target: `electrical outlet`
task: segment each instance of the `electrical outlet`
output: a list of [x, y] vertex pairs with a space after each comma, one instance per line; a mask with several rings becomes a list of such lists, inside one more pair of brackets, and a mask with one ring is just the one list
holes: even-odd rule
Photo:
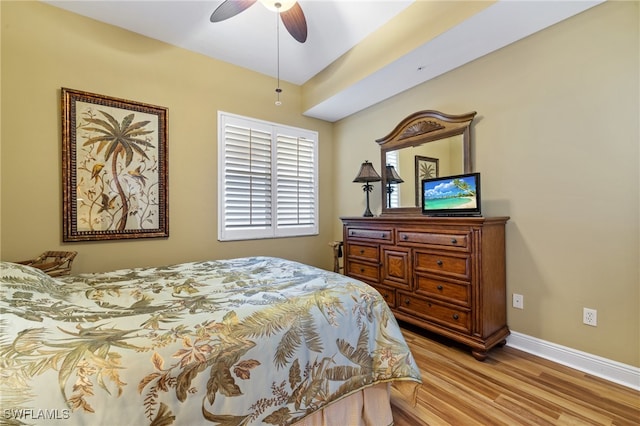
[[588, 308], [584, 307], [586, 308], [583, 308], [583, 323], [590, 326], [597, 326], [597, 310]]
[[514, 308], [520, 309], [524, 309], [524, 303], [523, 301], [524, 297], [523, 295], [514, 293], [512, 299], [512, 303]]

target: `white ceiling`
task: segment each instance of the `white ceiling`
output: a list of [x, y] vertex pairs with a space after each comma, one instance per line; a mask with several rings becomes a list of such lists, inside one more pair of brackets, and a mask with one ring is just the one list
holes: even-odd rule
[[[340, 119], [547, 27], [596, 5], [604, 0], [545, 1], [541, 0], [501, 0], [457, 26], [389, 65], [304, 112], [306, 115], [331, 121]], [[142, 0], [138, 1], [98, 0], [57, 0], [46, 3], [171, 44], [271, 76], [276, 77], [277, 67], [277, 44], [276, 29], [277, 15], [258, 3], [226, 21], [211, 23], [208, 18], [222, 0], [194, 1]], [[295, 41], [280, 23], [280, 78], [291, 83], [302, 85], [414, 2], [403, 0], [298, 0], [307, 20], [308, 37], [304, 45]]]
[[[222, 22], [210, 23], [210, 16], [223, 0], [195, 1], [160, 1], [84, 0], [80, 1], [62, 0], [44, 1], [49, 4], [165, 42], [271, 76], [276, 77], [276, 31], [277, 15], [258, 2], [239, 14]], [[336, 1], [300, 0], [300, 4], [304, 12], [308, 26], [308, 39], [303, 45], [290, 36], [280, 23], [280, 56], [281, 79], [300, 86], [414, 1], [384, 1], [358, 0]]]

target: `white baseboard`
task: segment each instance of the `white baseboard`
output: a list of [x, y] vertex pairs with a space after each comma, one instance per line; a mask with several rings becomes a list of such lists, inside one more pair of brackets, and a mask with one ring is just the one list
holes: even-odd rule
[[512, 331], [510, 335], [507, 339], [507, 345], [512, 347], [535, 355], [607, 380], [636, 390], [640, 390], [640, 368], [621, 363], [591, 354], [542, 340], [537, 338]]

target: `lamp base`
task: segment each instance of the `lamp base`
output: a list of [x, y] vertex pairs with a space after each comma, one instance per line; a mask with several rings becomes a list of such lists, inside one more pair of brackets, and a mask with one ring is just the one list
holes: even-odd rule
[[364, 185], [363, 186], [363, 190], [365, 191], [366, 195], [366, 209], [363, 215], [363, 217], [372, 217], [374, 216], [370, 210], [369, 205], [369, 193], [373, 190], [373, 186], [368, 183]]

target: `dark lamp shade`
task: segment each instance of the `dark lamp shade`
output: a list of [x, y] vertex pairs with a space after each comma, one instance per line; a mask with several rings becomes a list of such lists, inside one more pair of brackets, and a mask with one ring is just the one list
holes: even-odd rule
[[375, 170], [372, 164], [367, 161], [365, 161], [361, 166], [360, 170], [353, 182], [376, 182], [381, 180], [381, 178]]
[[387, 165], [386, 168], [386, 180], [388, 184], [390, 184], [403, 183], [404, 181], [398, 174], [395, 169], [392, 165]]

